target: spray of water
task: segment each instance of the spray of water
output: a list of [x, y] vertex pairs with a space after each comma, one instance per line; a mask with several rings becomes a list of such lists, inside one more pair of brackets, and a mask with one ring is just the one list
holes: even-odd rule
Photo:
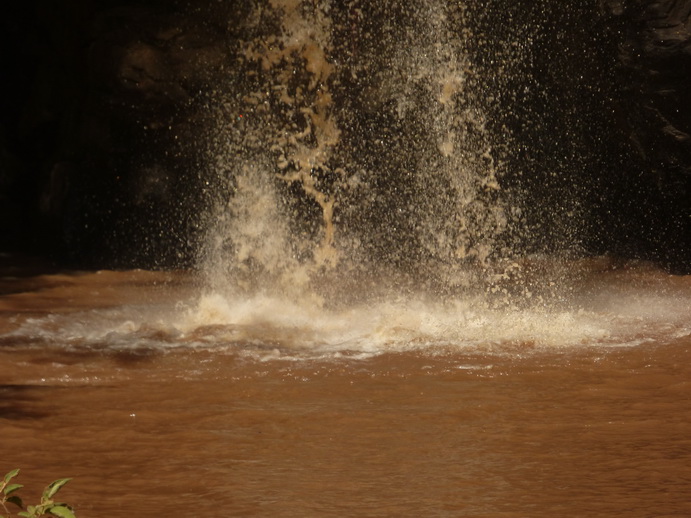
[[488, 281], [500, 279], [490, 265], [505, 257], [496, 240], [509, 227], [488, 136], [465, 50], [470, 35], [463, 25], [464, 8], [437, 1], [416, 5], [371, 6], [357, 1], [338, 7], [329, 2], [259, 1], [247, 29], [248, 39], [238, 43], [238, 61], [233, 80], [219, 90], [217, 126], [209, 160], [221, 186], [203, 255], [203, 269], [209, 273], [209, 284], [213, 291], [225, 290], [233, 296], [253, 296], [259, 292], [332, 306], [351, 299], [398, 293], [442, 293], [486, 289]]
[[288, 344], [316, 351], [365, 351], [428, 345], [508, 343], [562, 345], [578, 343], [632, 343], [637, 341], [618, 327], [631, 322], [627, 310], [623, 319], [585, 309], [578, 281], [583, 269], [557, 259], [521, 258], [501, 244], [512, 230], [510, 201], [504, 196], [482, 107], [484, 93], [478, 86], [467, 47], [473, 42], [463, 5], [441, 1], [388, 3], [272, 0], [258, 2], [245, 30], [248, 38], [237, 43], [237, 64], [227, 85], [219, 89], [217, 126], [208, 159], [219, 188], [202, 262], [208, 289], [185, 317], [186, 330], [207, 330], [214, 341]]

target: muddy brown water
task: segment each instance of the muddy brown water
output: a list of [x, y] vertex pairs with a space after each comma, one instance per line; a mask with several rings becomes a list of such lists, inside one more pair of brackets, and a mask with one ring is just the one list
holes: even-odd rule
[[[360, 326], [357, 314], [349, 313], [325, 332], [326, 321], [290, 327], [270, 314], [252, 322], [222, 323], [228, 312], [183, 324], [200, 293], [189, 274], [178, 272], [77, 272], [3, 279], [0, 303], [0, 438], [3, 472], [19, 466], [26, 500], [32, 500], [46, 483], [58, 477], [74, 477], [60, 494], [83, 517], [215, 516], [466, 516], [489, 517], [626, 516], [691, 516], [691, 280], [646, 268], [641, 270], [594, 272], [576, 308], [539, 316], [520, 309], [511, 326], [496, 312], [460, 316], [450, 313], [428, 328], [436, 310], [401, 332], [401, 322], [383, 325], [398, 310], [412, 313], [417, 306], [389, 308], [375, 325]], [[472, 341], [461, 340], [465, 328]], [[427, 325], [424, 335], [413, 330]]]

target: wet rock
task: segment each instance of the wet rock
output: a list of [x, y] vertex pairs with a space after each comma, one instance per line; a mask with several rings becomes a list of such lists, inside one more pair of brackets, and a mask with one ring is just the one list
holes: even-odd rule
[[4, 167], [0, 182], [0, 196], [17, 202], [3, 207], [9, 214], [3, 219], [18, 229], [8, 246], [22, 248], [33, 242], [60, 255], [91, 263], [121, 261], [146, 265], [189, 260], [194, 232], [190, 206], [199, 200], [187, 194], [194, 191], [196, 157], [193, 140], [205, 125], [202, 105], [228, 60], [226, 21], [220, 17], [209, 19], [203, 10], [190, 8], [183, 2], [139, 2], [126, 5], [75, 0], [59, 4], [43, 1], [27, 4], [17, 20], [5, 20], [6, 36], [17, 51], [10, 69], [23, 74], [21, 86], [4, 99], [2, 128], [9, 134], [8, 142], [2, 146], [3, 164], [9, 164], [13, 156], [18, 163], [14, 168]]
[[618, 77], [623, 93], [619, 104], [620, 120], [624, 131], [643, 165], [644, 174], [653, 175], [657, 197], [653, 210], [657, 220], [651, 233], [655, 256], [679, 271], [691, 271], [691, 146], [691, 2], [687, 0], [638, 0], [631, 2], [610, 1], [605, 5], [615, 17], [621, 35], [618, 57], [621, 69]]

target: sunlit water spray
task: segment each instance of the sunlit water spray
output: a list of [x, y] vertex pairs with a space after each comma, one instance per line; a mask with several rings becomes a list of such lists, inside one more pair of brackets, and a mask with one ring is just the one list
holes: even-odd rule
[[303, 300], [316, 298], [328, 306], [337, 305], [354, 296], [359, 299], [399, 293], [443, 293], [482, 288], [497, 275], [496, 266], [506, 255], [496, 242], [508, 225], [483, 117], [472, 86], [470, 66], [463, 50], [469, 35], [461, 30], [463, 11], [437, 2], [428, 5], [365, 9], [356, 2], [332, 15], [329, 2], [275, 2], [259, 5], [254, 26], [255, 37], [238, 44], [238, 69], [246, 81], [228, 83], [228, 92], [221, 91], [218, 102], [230, 108], [220, 112], [209, 162], [220, 187], [209, 230], [209, 246], [202, 251], [204, 271], [208, 272], [210, 288], [249, 296], [262, 291]]
[[139, 353], [185, 350], [207, 350], [259, 359], [364, 358], [390, 353], [417, 352], [434, 355], [479, 354], [519, 355], [573, 348], [633, 346], [669, 342], [691, 336], [691, 279], [671, 276], [643, 264], [616, 269], [611, 261], [602, 259], [573, 264], [583, 273], [567, 297], [547, 303], [527, 303], [522, 306], [493, 308], [482, 294], [443, 300], [407, 296], [369, 301], [331, 309], [323, 307], [318, 300], [299, 301], [264, 293], [243, 297], [208, 291], [200, 295], [187, 275], [139, 272], [104, 272], [75, 276], [47, 276], [41, 279], [36, 290], [5, 296], [0, 302], [4, 315], [0, 321], [0, 346], [9, 351], [15, 347], [64, 348], [75, 351], [128, 351]]
[[[521, 251], [507, 249], [505, 235], [515, 232], [509, 215], [517, 212], [502, 191], [473, 68], [466, 51], [474, 36], [466, 29], [464, 8], [439, 1], [383, 6], [354, 1], [345, 7], [325, 2], [274, 0], [259, 2], [245, 26], [246, 40], [235, 42], [237, 58], [225, 84], [219, 84], [212, 109], [216, 120], [210, 135], [198, 144], [207, 150], [209, 182], [216, 190], [213, 206], [209, 209], [207, 243], [200, 252], [201, 287], [189, 290], [168, 289], [166, 297], [151, 302], [16, 319], [5, 326], [4, 343], [45, 343], [88, 348], [145, 349], [204, 348], [265, 358], [361, 357], [412, 350], [444, 354], [456, 351], [521, 352], [544, 348], [637, 345], [652, 340], [672, 340], [690, 335], [691, 296], [687, 279], [670, 277], [644, 265], [625, 269], [608, 260], [568, 261], [558, 258], [521, 257]], [[116, 275], [111, 278], [115, 290], [128, 285]], [[80, 284], [88, 288], [99, 277], [83, 277]]]

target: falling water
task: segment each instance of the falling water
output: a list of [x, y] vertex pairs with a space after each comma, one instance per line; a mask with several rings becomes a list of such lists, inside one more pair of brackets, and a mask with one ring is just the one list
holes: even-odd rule
[[330, 2], [273, 2], [258, 5], [247, 33], [256, 35], [239, 43], [236, 70], [244, 80], [219, 87], [217, 125], [209, 153], [210, 168], [221, 186], [210, 220], [208, 246], [201, 252], [212, 290], [229, 289], [251, 294], [264, 290], [300, 299], [317, 297], [321, 303], [334, 304], [347, 299], [346, 292], [367, 298], [379, 290], [395, 292], [454, 292], [464, 288], [484, 289], [493, 265], [507, 258], [496, 240], [509, 226], [483, 115], [465, 49], [471, 35], [463, 27], [464, 8], [436, 2], [422, 6], [375, 7], [353, 4], [333, 16]]
[[[488, 92], [481, 88], [468, 50], [474, 41], [463, 5], [439, 1], [411, 5], [282, 1], [257, 2], [243, 29], [246, 38], [235, 42], [235, 62], [214, 96], [214, 129], [205, 143], [210, 183], [218, 187], [209, 218], [207, 241], [199, 256], [206, 283], [198, 302], [190, 304], [179, 324], [183, 334], [194, 342], [200, 328], [207, 334], [201, 342], [277, 344], [291, 355], [296, 351], [366, 351], [370, 354], [394, 348], [517, 344], [560, 345], [640, 343], [638, 301], [620, 300], [612, 289], [604, 309], [595, 310], [586, 302], [605, 262], [529, 256], [506, 243], [516, 243], [515, 234], [526, 231], [513, 218], [522, 210], [504, 190], [483, 108]], [[686, 333], [687, 300], [674, 311], [663, 301], [676, 333]]]

